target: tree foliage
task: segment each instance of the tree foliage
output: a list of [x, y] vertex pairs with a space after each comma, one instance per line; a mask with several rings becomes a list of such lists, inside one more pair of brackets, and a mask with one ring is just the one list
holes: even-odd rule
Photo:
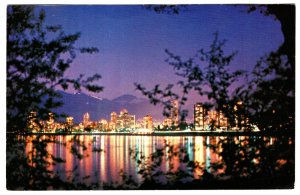
[[[250, 122], [255, 124], [262, 130], [270, 130], [274, 131], [285, 130], [290, 132], [294, 132], [295, 124], [295, 5], [243, 5], [248, 14], [256, 10], [268, 17], [272, 16], [281, 23], [281, 29], [284, 37], [284, 41], [277, 50], [269, 53], [259, 59], [252, 72], [248, 73], [241, 71], [229, 72], [228, 68], [236, 52], [226, 56], [223, 51], [224, 41], [219, 41], [217, 35], [211, 45], [210, 50], [206, 52], [201, 49], [196, 56], [202, 63], [195, 63], [195, 57], [185, 61], [179, 56], [167, 51], [167, 53], [173, 61], [168, 63], [176, 70], [180, 71], [175, 73], [186, 80], [177, 83], [181, 88], [183, 92], [181, 98], [180, 105], [184, 105], [187, 100], [189, 91], [194, 90], [198, 92], [200, 96], [206, 95], [210, 101], [207, 107], [215, 106], [217, 110], [222, 110], [230, 120], [234, 114], [232, 112], [234, 103], [240, 100], [243, 102], [243, 114], [249, 118]], [[152, 103], [162, 102], [165, 107], [169, 105], [163, 100], [168, 97], [180, 99], [180, 96], [170, 90], [175, 85], [170, 85], [165, 89], [160, 89], [158, 84], [153, 90], [147, 90], [140, 84], [135, 84], [138, 90], [148, 97]], [[156, 5], [160, 8], [151, 9], [158, 13], [169, 13], [172, 9], [176, 14], [180, 13], [180, 5], [174, 7], [162, 6]], [[230, 95], [228, 89], [242, 76], [244, 76], [246, 83], [236, 87]], [[202, 62], [206, 62], [208, 66], [204, 67]]]
[[160, 14], [161, 13], [174, 14], [178, 14], [184, 9], [182, 8], [186, 8], [186, 5], [144, 5], [143, 7], [148, 10], [150, 10]]
[[23, 131], [26, 126], [26, 119], [31, 111], [36, 111], [41, 118], [45, 118], [51, 110], [51, 108], [55, 108], [63, 104], [59, 100], [59, 94], [55, 91], [59, 87], [65, 90], [72, 87], [76, 90], [84, 88], [90, 91], [99, 92], [104, 88], [93, 83], [102, 77], [98, 74], [85, 78], [83, 74], [76, 78], [70, 78], [65, 75], [66, 70], [70, 67], [77, 53], [93, 53], [98, 52], [98, 49], [93, 47], [89, 48], [80, 48], [76, 47], [76, 42], [80, 37], [80, 33], [66, 34], [63, 30], [61, 26], [49, 26], [45, 24], [45, 12], [42, 10], [37, 14], [34, 6], [7, 6], [7, 131]]
[[276, 51], [271, 52], [267, 55], [261, 57], [258, 61], [251, 74], [252, 79], [243, 88], [236, 91], [236, 96], [239, 96], [247, 105], [251, 119], [255, 123], [263, 130], [267, 130], [278, 131], [283, 130], [293, 134], [295, 127], [295, 9], [294, 5], [250, 5], [247, 10], [249, 13], [256, 10], [268, 17], [272, 16], [281, 23], [281, 29], [284, 37], [284, 41]]
[[225, 40], [219, 40], [219, 35], [215, 32], [214, 39], [209, 50], [200, 49], [193, 57], [187, 60], [183, 60], [180, 56], [174, 54], [168, 50], [165, 50], [169, 57], [166, 61], [173, 67], [176, 72], [175, 74], [182, 79], [175, 84], [182, 90], [181, 96], [174, 92], [174, 84], [170, 84], [162, 90], [159, 85], [155, 85], [154, 89], [148, 90], [140, 84], [135, 83], [137, 89], [150, 99], [150, 102], [154, 104], [160, 103], [164, 105], [164, 113], [167, 117], [172, 107], [169, 100], [178, 99], [179, 101], [181, 113], [181, 120], [184, 120], [187, 115], [187, 111], [181, 108], [188, 101], [188, 94], [192, 91], [196, 91], [200, 96], [205, 97], [210, 101], [205, 104], [206, 108], [214, 107], [219, 110], [225, 111], [229, 115], [229, 107], [226, 105], [232, 104], [233, 100], [229, 94], [229, 88], [240, 79], [240, 78], [245, 72], [241, 70], [232, 71], [228, 68], [230, 64], [237, 52], [233, 52], [227, 55], [224, 50]]

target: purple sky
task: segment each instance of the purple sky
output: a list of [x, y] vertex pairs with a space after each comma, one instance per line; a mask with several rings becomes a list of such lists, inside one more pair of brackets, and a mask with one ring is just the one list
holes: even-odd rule
[[[230, 52], [237, 50], [238, 54], [232, 64], [232, 69], [242, 69], [251, 70], [259, 58], [268, 53], [277, 49], [283, 41], [283, 36], [280, 29], [280, 23], [271, 17], [267, 17], [255, 12], [250, 14], [245, 13], [245, 8], [241, 7], [216, 5], [211, 6], [204, 5], [200, 6], [189, 6], [178, 15], [160, 14], [146, 10], [140, 6], [43, 6], [46, 12], [46, 24], [61, 24], [67, 33], [81, 32], [81, 37], [77, 46], [93, 46], [98, 48], [100, 52], [92, 55], [78, 55], [67, 74], [69, 76], [77, 76], [82, 73], [88, 75], [99, 73], [103, 77], [98, 83], [106, 88], [98, 96], [105, 98], [112, 99], [124, 94], [131, 94], [142, 97], [139, 91], [135, 91], [134, 82], [140, 83], [147, 87], [152, 88], [156, 83], [164, 86], [168, 83], [175, 83], [178, 79], [169, 65], [164, 61], [168, 57], [163, 50], [168, 49], [174, 53], [186, 58], [193, 56], [201, 48], [207, 49], [212, 41], [214, 32], [218, 31], [220, 39], [227, 39], [226, 51]], [[200, 97], [193, 96], [195, 101]]]

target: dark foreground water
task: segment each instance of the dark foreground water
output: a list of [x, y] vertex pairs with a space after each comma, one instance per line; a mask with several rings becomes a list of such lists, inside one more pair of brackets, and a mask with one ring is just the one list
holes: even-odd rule
[[[87, 184], [100, 183], [100, 189], [103, 183], [122, 183], [122, 178], [120, 173], [131, 175], [133, 180], [140, 184], [145, 180], [145, 174], [148, 166], [154, 163], [157, 159], [161, 161], [156, 169], [165, 173], [180, 170], [187, 170], [187, 162], [194, 162], [199, 167], [193, 167], [191, 179], [200, 179], [205, 172], [216, 176], [225, 174], [224, 178], [236, 174], [242, 177], [246, 177], [258, 171], [263, 171], [267, 168], [275, 172], [288, 162], [292, 156], [268, 156], [270, 152], [280, 152], [275, 145], [282, 141], [275, 137], [249, 136], [224, 137], [220, 136], [136, 136], [114, 135], [82, 135], [74, 137], [73, 135], [66, 136], [62, 135], [56, 136], [46, 136], [38, 137], [38, 140], [49, 139], [45, 147], [48, 154], [45, 159], [49, 164], [47, 169], [58, 174], [62, 181], [79, 182]], [[19, 143], [25, 143], [24, 151], [28, 160], [29, 165], [35, 166], [34, 160], [37, 156], [36, 151], [36, 136], [19, 136]], [[294, 143], [292, 139], [286, 138], [283, 143], [290, 145]], [[159, 177], [161, 183], [167, 182], [165, 177]], [[156, 154], [160, 152], [157, 158], [151, 158], [151, 155]], [[281, 148], [282, 153], [286, 152], [285, 148]], [[139, 172], [142, 168], [144, 172]], [[223, 166], [217, 167], [218, 164]]]

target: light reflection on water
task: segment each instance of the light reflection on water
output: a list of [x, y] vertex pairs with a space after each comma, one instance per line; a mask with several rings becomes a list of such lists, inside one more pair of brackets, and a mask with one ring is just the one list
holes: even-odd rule
[[[51, 165], [48, 169], [59, 172], [61, 179], [70, 181], [77, 173], [80, 179], [86, 176], [91, 176], [88, 178], [80, 181], [88, 183], [95, 182], [115, 182], [121, 180], [120, 174], [120, 170], [127, 174], [132, 175], [135, 180], [141, 181], [141, 178], [138, 174], [138, 159], [133, 159], [134, 153], [129, 151], [134, 151], [138, 152], [148, 158], [158, 148], [163, 148], [166, 143], [171, 146], [178, 147], [184, 147], [189, 155], [189, 159], [196, 162], [205, 167], [208, 172], [210, 172], [209, 168], [211, 164], [220, 161], [221, 157], [216, 154], [210, 147], [207, 147], [208, 144], [215, 144], [223, 137], [213, 136], [134, 136], [112, 135], [83, 135], [77, 136], [80, 142], [84, 143], [86, 148], [80, 147], [73, 139], [73, 135], [63, 136], [61, 135], [52, 137], [56, 140], [56, 143], [49, 143], [47, 147], [48, 152], [58, 158], [65, 159], [66, 163], [56, 163], [56, 165]], [[165, 156], [162, 163], [161, 171], [169, 171], [172, 167], [176, 169], [181, 166], [178, 157], [173, 158], [172, 162], [168, 159], [167, 154], [168, 147], [166, 147]], [[26, 153], [31, 152], [33, 146], [31, 142], [34, 136], [30, 137], [27, 137]], [[81, 160], [71, 153], [71, 147], [76, 147], [83, 156]], [[194, 174], [197, 177], [202, 174], [198, 169]], [[236, 141], [245, 138], [241, 136], [236, 138]], [[99, 152], [92, 151], [96, 148], [102, 150]], [[271, 137], [270, 143], [271, 145], [274, 141]], [[218, 148], [218, 150], [222, 150], [222, 148]], [[52, 162], [49, 157], [49, 162]]]

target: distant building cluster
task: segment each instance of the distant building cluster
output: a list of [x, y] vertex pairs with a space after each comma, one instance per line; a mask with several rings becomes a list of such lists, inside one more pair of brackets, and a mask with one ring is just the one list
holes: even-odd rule
[[91, 122], [89, 113], [85, 113], [83, 116], [83, 121], [79, 125], [79, 130], [96, 130], [107, 131], [124, 130], [128, 130], [129, 129], [134, 130], [136, 125], [135, 115], [131, 115], [126, 109], [122, 109], [119, 114], [118, 116], [116, 112], [112, 112], [110, 116], [110, 121], [107, 121], [107, 120], [103, 118], [98, 121], [92, 121]]
[[241, 112], [243, 106], [241, 100], [234, 105], [233, 110], [233, 115], [232, 124], [228, 117], [226, 117], [224, 113], [222, 111], [210, 110], [205, 109], [202, 103], [196, 103], [194, 106], [194, 130], [197, 131], [201, 131], [214, 129], [221, 130], [228, 130], [229, 126], [232, 130], [243, 129], [245, 126], [249, 121], [249, 119], [244, 116]]
[[77, 125], [74, 122], [74, 117], [66, 117], [66, 121], [58, 123], [54, 121], [54, 117], [52, 113], [49, 113], [48, 120], [44, 121], [41, 120], [37, 121], [37, 112], [31, 112], [28, 117], [28, 121], [27, 128], [32, 132], [52, 132], [52, 133], [60, 131], [66, 132], [79, 131], [134, 131], [138, 129], [142, 129], [151, 132], [153, 131], [153, 125], [152, 116], [147, 115], [140, 121], [136, 125], [135, 115], [130, 114], [126, 109], [122, 109], [118, 116], [116, 112], [112, 112], [110, 116], [110, 122], [103, 118], [98, 121], [91, 121], [89, 113], [85, 113], [83, 116], [82, 122]]
[[[250, 121], [243, 114], [241, 111], [243, 106], [242, 102], [237, 102], [233, 109], [233, 118], [228, 118], [222, 111], [210, 110], [206, 109], [202, 103], [196, 103], [194, 106], [194, 121], [190, 121], [190, 125], [179, 128], [179, 109], [177, 100], [171, 100], [170, 116], [162, 121], [153, 120], [152, 115], [146, 115], [142, 118], [136, 120], [136, 116], [131, 114], [125, 109], [121, 109], [120, 113], [112, 112], [109, 121], [103, 118], [98, 121], [92, 121], [89, 113], [84, 113], [82, 120], [79, 124], [74, 124], [74, 118], [70, 116], [66, 117], [66, 122], [55, 122], [53, 113], [49, 113], [47, 121], [37, 121], [37, 112], [30, 112], [28, 119], [28, 129], [33, 132], [68, 132], [77, 131], [81, 132], [85, 131], [89, 132], [94, 131], [110, 131], [121, 132], [144, 133], [150, 133], [156, 130], [184, 130], [183, 128], [195, 131], [206, 131], [217, 130], [225, 131], [229, 129], [229, 128], [235, 130], [242, 129]], [[184, 123], [187, 124], [186, 120]]]
[[27, 128], [32, 132], [50, 132], [48, 133], [56, 132], [56, 130], [61, 129], [65, 129], [69, 128], [74, 125], [73, 118], [74, 117], [67, 117], [66, 119], [66, 123], [61, 123], [55, 122], [53, 113], [48, 113], [48, 119], [44, 121], [45, 120], [38, 120], [37, 116], [37, 112], [33, 111], [32, 110], [29, 114], [27, 122]]

